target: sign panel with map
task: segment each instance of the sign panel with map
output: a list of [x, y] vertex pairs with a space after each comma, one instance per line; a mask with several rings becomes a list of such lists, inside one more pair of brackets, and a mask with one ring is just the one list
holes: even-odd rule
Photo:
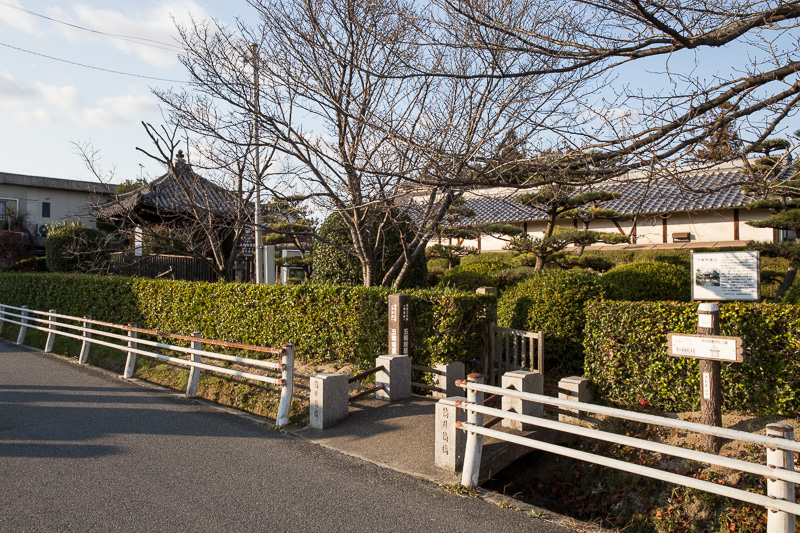
[[741, 300], [746, 301], [760, 301], [760, 280], [759, 253], [755, 251], [729, 252], [692, 253], [692, 300], [723, 301]]

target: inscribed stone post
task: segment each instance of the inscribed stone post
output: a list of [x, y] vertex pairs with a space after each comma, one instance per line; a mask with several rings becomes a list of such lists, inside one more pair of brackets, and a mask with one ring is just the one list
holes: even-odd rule
[[410, 356], [410, 309], [411, 299], [410, 295], [402, 294], [394, 294], [389, 296], [388, 303], [389, 307], [388, 312], [388, 339], [389, 355], [399, 355]]

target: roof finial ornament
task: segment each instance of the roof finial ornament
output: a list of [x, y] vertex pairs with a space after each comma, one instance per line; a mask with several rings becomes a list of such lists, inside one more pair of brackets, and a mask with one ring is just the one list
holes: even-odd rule
[[181, 165], [185, 163], [184, 159], [184, 155], [183, 151], [179, 149], [176, 155], [175, 165]]

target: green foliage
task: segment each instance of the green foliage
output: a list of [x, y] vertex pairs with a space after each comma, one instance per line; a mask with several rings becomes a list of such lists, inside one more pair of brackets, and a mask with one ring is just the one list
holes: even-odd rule
[[105, 236], [98, 230], [77, 223], [49, 224], [49, 232], [46, 244], [47, 267], [52, 272], [96, 271], [103, 267], [108, 256], [105, 246]]
[[602, 296], [602, 289], [597, 275], [575, 270], [544, 270], [534, 276], [515, 285], [503, 293], [498, 302], [498, 324], [502, 326], [533, 331], [543, 331], [545, 338], [545, 369], [552, 369], [556, 374], [579, 373], [582, 365], [582, 344], [584, 324], [584, 306], [585, 302]]
[[[26, 305], [39, 310], [57, 309], [60, 313], [76, 316], [92, 315], [94, 319], [121, 324], [134, 322], [145, 328], [187, 334], [196, 331], [209, 338], [267, 346], [278, 346], [288, 343], [295, 343], [298, 362], [338, 361], [364, 368], [373, 366], [376, 356], [388, 351], [387, 314], [389, 289], [308, 284], [277, 286], [230, 283], [205, 283], [54, 273], [34, 274], [0, 273], [0, 302], [17, 306]], [[457, 292], [448, 294], [432, 290], [408, 291], [412, 296], [412, 357], [421, 364], [458, 360], [470, 362], [481, 349], [482, 341], [479, 325], [495, 319], [495, 297]]]
[[25, 235], [15, 232], [4, 230], [0, 230], [0, 268], [13, 264], [25, 259], [31, 258], [33, 254], [30, 250], [28, 241]]
[[783, 299], [783, 303], [787, 304], [796, 305], [800, 305], [800, 282], [796, 279], [787, 292]]
[[613, 300], [644, 301], [669, 300], [691, 301], [691, 275], [688, 269], [677, 265], [661, 262], [645, 261], [620, 265], [611, 269], [600, 278], [607, 298]]
[[17, 272], [48, 272], [47, 266], [46, 257], [33, 257], [15, 262], [0, 270], [0, 271]]
[[[667, 356], [667, 332], [695, 333], [697, 325], [697, 304], [662, 302], [627, 302], [595, 301], [587, 304], [585, 340], [585, 373], [600, 396], [606, 401], [626, 407], [633, 407], [645, 401], [656, 409], [677, 412], [699, 410], [698, 360]], [[721, 335], [742, 336], [745, 350], [745, 363], [723, 363], [721, 371], [724, 409], [753, 411], [759, 414], [797, 414], [800, 410], [800, 359], [796, 356], [800, 342], [800, 310], [797, 306], [735, 302], [721, 305]]]
[[513, 267], [493, 272], [491, 275], [495, 283], [494, 284], [498, 289], [502, 291], [519, 282], [534, 276], [536, 272], [534, 268], [530, 266], [522, 266], [520, 267]]
[[[439, 282], [439, 287], [453, 287], [465, 291], [473, 292], [480, 287], [490, 286], [495, 287], [495, 282], [488, 274], [467, 270], [462, 267], [445, 272], [442, 276]], [[477, 263], [473, 265], [478, 265], [481, 263]]]
[[148, 183], [144, 178], [138, 178], [134, 179], [127, 179], [123, 181], [117, 185], [114, 192], [117, 194], [122, 194], [136, 190], [137, 190], [144, 186]]
[[[357, 257], [321, 241], [317, 241], [314, 246], [312, 257], [313, 266], [312, 281], [334, 285], [345, 285], [352, 286], [364, 284], [361, 263]], [[392, 225], [389, 229], [385, 229], [378, 240], [377, 251], [375, 255], [377, 270], [376, 280], [378, 284], [397, 258], [403, 254], [399, 231]], [[319, 232], [320, 237], [347, 249], [352, 249], [353, 245], [349, 229], [341, 215], [333, 212], [321, 226]], [[427, 271], [425, 255], [420, 255], [419, 259], [412, 264], [411, 271], [406, 278], [403, 287], [421, 287], [426, 285]], [[373, 228], [373, 233], [378, 233], [378, 228]]]
[[460, 264], [463, 265], [467, 265], [472, 263], [489, 262], [502, 262], [513, 266], [513, 257], [516, 255], [512, 252], [482, 252], [478, 254], [467, 256], [462, 258]]
[[487, 261], [485, 262], [471, 263], [459, 267], [458, 271], [467, 272], [475, 272], [488, 275], [491, 275], [498, 271], [510, 268], [509, 264], [499, 261]]

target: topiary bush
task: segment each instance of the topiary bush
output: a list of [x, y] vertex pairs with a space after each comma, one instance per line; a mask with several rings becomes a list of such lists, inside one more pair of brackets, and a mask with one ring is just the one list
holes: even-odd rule
[[449, 287], [459, 289], [465, 291], [473, 292], [480, 287], [492, 287], [496, 286], [494, 280], [486, 274], [459, 269], [454, 269], [444, 273], [441, 277], [438, 286], [439, 288]]
[[[363, 276], [361, 264], [358, 258], [320, 240], [315, 243], [312, 254], [312, 280], [323, 284], [353, 286], [363, 285]], [[382, 234], [378, 253], [376, 253], [377, 273], [375, 282], [379, 283], [397, 258], [402, 254], [402, 246], [398, 229], [390, 225]], [[341, 215], [333, 212], [320, 227], [319, 236], [331, 242], [347, 248], [352, 248], [352, 241], [349, 229]], [[413, 263], [409, 273], [401, 287], [405, 288], [424, 287], [427, 281], [427, 268], [425, 255], [421, 254], [418, 260]], [[378, 228], [374, 228], [374, 232], [378, 233]]]
[[482, 274], [491, 275], [499, 271], [511, 268], [511, 266], [507, 263], [499, 261], [486, 261], [484, 262], [476, 262], [458, 266], [458, 269], [463, 272], [476, 272]]
[[51, 225], [45, 246], [47, 266], [51, 272], [95, 272], [104, 270], [108, 260], [108, 252], [106, 248], [106, 239], [101, 231], [76, 223]]
[[491, 276], [494, 281], [497, 288], [502, 291], [523, 280], [533, 277], [536, 273], [534, 267], [524, 266], [520, 267], [499, 270], [491, 274]]
[[619, 265], [611, 269], [602, 275], [600, 279], [606, 298], [612, 300], [643, 301], [657, 301], [662, 300], [691, 301], [691, 276], [689, 270], [685, 267], [670, 263], [650, 261], [643, 261]]
[[31, 252], [26, 234], [4, 230], [0, 230], [0, 269], [26, 259], [31, 258], [35, 255]]
[[548, 374], [552, 371], [561, 375], [582, 373], [583, 355], [583, 332], [585, 321], [584, 305], [587, 301], [602, 297], [603, 292], [597, 275], [577, 270], [543, 270], [529, 279], [522, 281], [505, 291], [498, 300], [498, 325], [531, 331], [544, 331], [545, 364]]
[[479, 252], [481, 253], [466, 256], [461, 258], [460, 266], [464, 266], [475, 263], [494, 262], [501, 262], [511, 266], [513, 259], [516, 254], [513, 252]]

